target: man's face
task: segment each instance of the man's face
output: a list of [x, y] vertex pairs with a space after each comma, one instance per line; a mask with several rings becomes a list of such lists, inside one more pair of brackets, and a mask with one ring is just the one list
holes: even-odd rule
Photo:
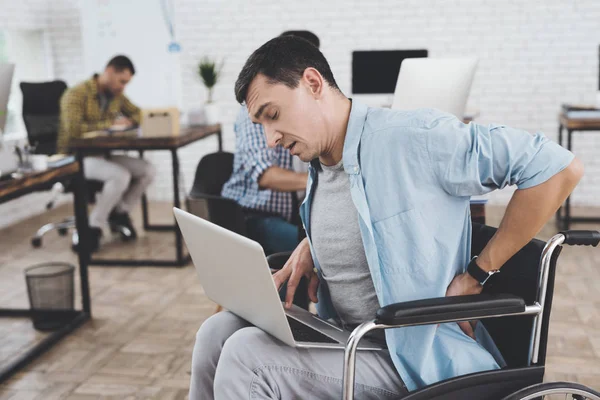
[[131, 71], [127, 68], [120, 71], [115, 70], [113, 67], [107, 67], [106, 71], [108, 79], [108, 87], [109, 91], [114, 95], [112, 96], [117, 96], [123, 93], [126, 85], [128, 84], [132, 77]]
[[258, 75], [251, 83], [249, 87], [246, 102], [250, 117], [255, 122], [263, 125], [269, 147], [280, 145], [287, 149], [294, 155], [307, 162], [319, 156], [324, 146], [323, 141], [326, 124], [325, 124], [318, 100], [312, 91], [310, 85], [301, 79], [297, 88], [291, 89], [282, 83], [270, 84], [264, 75]]

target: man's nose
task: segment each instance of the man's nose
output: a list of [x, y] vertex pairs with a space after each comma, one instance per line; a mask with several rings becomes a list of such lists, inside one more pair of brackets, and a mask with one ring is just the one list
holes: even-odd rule
[[276, 129], [269, 128], [265, 126], [265, 131], [267, 139], [267, 145], [272, 148], [277, 146], [280, 142], [282, 138], [282, 135], [275, 130]]

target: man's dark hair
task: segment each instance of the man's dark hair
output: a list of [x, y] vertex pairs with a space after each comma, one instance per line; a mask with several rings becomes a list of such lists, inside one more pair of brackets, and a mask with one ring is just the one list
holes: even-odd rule
[[320, 46], [320, 41], [318, 37], [313, 33], [309, 31], [303, 30], [289, 30], [291, 31], [286, 31], [281, 34], [280, 36], [285, 36], [290, 35], [300, 37], [307, 40], [315, 46], [315, 47], [319, 48]]
[[282, 83], [292, 89], [297, 88], [300, 80], [305, 70], [310, 67], [317, 69], [331, 87], [341, 92], [335, 80], [329, 64], [318, 48], [305, 39], [292, 35], [286, 35], [271, 39], [254, 52], [247, 60], [239, 75], [235, 85], [235, 97], [240, 104], [245, 101], [250, 84], [257, 75], [261, 74], [265, 76], [270, 84]]
[[121, 72], [126, 69], [129, 69], [132, 75], [136, 74], [135, 73], [135, 69], [133, 64], [131, 60], [127, 56], [121, 55], [117, 55], [111, 59], [108, 63], [106, 67], [113, 67], [117, 72]]

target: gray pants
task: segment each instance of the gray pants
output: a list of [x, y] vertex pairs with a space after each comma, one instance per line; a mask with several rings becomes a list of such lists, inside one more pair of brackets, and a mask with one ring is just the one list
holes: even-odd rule
[[94, 208], [89, 217], [90, 226], [101, 228], [107, 225], [110, 212], [115, 208], [120, 212], [129, 212], [140, 199], [146, 189], [152, 181], [155, 175], [155, 170], [152, 164], [142, 159], [119, 155], [115, 155], [107, 159], [100, 157], [84, 157], [84, 172], [86, 179], [98, 180], [104, 182], [102, 193], [98, 197]]
[[[343, 350], [309, 349], [299, 349], [288, 346], [229, 312], [220, 312], [207, 319], [198, 331], [193, 354], [189, 400], [231, 399], [235, 400], [252, 399], [334, 399], [341, 397], [342, 389]], [[396, 399], [407, 393], [387, 351], [370, 351], [357, 353], [355, 399]]]

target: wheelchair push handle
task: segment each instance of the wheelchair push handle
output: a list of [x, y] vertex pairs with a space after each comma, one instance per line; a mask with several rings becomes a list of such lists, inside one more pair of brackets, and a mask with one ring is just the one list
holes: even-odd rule
[[580, 230], [571, 230], [567, 231], [559, 232], [565, 237], [564, 244], [569, 245], [590, 245], [595, 247], [599, 244], [600, 240], [600, 232], [596, 231]]

